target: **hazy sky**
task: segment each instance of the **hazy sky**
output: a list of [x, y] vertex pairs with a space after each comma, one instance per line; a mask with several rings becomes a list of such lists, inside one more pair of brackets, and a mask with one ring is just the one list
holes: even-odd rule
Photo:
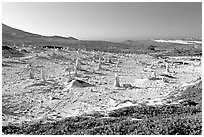
[[68, 2], [52, 3], [54, 2], [46, 3], [30, 3], [32, 2], [24, 3], [13, 3], [2, 3], [2, 17], [3, 23], [9, 26], [33, 33], [49, 36], [54, 35], [58, 35], [67, 37], [72, 36], [79, 39], [121, 41], [129, 39], [135, 40], [138, 39], [163, 38], [170, 38], [193, 37], [197, 36], [201, 38], [202, 32], [202, 3], [182, 3], [160, 3], [156, 2], [152, 3], [141, 3], [137, 2], [129, 3], [98, 3], [74, 3]]

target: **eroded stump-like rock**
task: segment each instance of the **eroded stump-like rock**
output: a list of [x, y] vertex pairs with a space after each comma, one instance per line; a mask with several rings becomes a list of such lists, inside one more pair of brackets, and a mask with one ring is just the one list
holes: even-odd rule
[[115, 74], [114, 87], [120, 87], [120, 84], [118, 74], [115, 73]]

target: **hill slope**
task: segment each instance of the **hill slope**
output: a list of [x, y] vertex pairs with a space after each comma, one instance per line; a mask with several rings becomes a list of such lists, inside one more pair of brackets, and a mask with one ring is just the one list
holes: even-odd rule
[[24, 45], [39, 46], [41, 47], [46, 45], [59, 45], [63, 47], [68, 47], [71, 49], [80, 49], [85, 48], [90, 51], [91, 50], [104, 51], [113, 52], [134, 51], [136, 50], [132, 50], [131, 46], [124, 44], [112, 42], [104, 41], [95, 41], [87, 40], [89, 41], [79, 40], [77, 39], [72, 37], [52, 36], [43, 36], [36, 34], [31, 33], [23, 31], [18, 29], [12, 28], [4, 24], [2, 24], [2, 39], [3, 45], [11, 46], [11, 48], [14, 44], [14, 42], [16, 46], [24, 44]]
[[14, 40], [21, 41], [19, 40], [23, 41], [27, 40], [34, 41], [40, 40], [41, 41], [46, 41], [55, 40], [55, 41], [63, 39], [64, 40], [77, 40], [76, 38], [70, 37], [53, 36], [42, 36], [40, 35], [27, 32], [17, 29], [10, 27], [4, 24], [2, 24], [2, 35], [3, 41], [10, 41]]

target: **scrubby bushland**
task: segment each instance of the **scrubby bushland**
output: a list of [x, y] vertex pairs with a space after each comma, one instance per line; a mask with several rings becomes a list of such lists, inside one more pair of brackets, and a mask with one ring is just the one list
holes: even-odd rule
[[144, 135], [153, 134], [161, 134], [170, 135], [181, 134], [179, 135], [201, 134], [202, 130], [202, 117], [198, 114], [193, 115], [188, 115], [174, 116], [167, 118], [162, 118], [154, 117], [146, 119], [133, 121], [126, 118], [112, 118], [114, 119], [90, 118], [85, 119], [82, 117], [77, 117], [77, 121], [72, 118], [68, 118], [64, 120], [53, 123], [42, 124], [38, 123], [30, 125], [24, 125], [20, 127], [12, 126], [2, 127], [4, 134], [24, 134], [49, 135], [53, 134], [58, 135], [68, 134], [66, 135], [77, 134], [91, 134], [93, 135], [98, 134], [103, 135], [113, 134], [113, 135], [117, 134], [121, 135], [134, 134], [140, 134]]
[[7, 45], [2, 45], [2, 53], [3, 57], [22, 57], [24, 54], [23, 53], [19, 51], [14, 48]]

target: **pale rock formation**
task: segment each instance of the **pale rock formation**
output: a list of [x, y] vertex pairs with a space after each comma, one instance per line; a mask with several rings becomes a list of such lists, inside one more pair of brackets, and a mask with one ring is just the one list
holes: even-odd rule
[[113, 63], [111, 59], [112, 58], [108, 58], [108, 63]]
[[115, 107], [116, 104], [118, 103], [117, 100], [113, 98], [109, 98], [108, 104], [110, 105], [108, 106]]
[[166, 72], [165, 70], [166, 74], [168, 74], [170, 73], [169, 67], [169, 63], [166, 63]]
[[52, 56], [56, 56], [56, 52], [55, 54], [54, 50]]
[[150, 69], [153, 69], [154, 65], [155, 64], [151, 64]]
[[32, 70], [30, 70], [29, 73], [29, 79], [34, 79], [34, 74]]
[[33, 68], [32, 67], [31, 63], [29, 63], [24, 67], [29, 69]]
[[93, 57], [92, 60], [93, 63], [95, 61], [95, 57]]
[[63, 91], [66, 91], [70, 89], [71, 88], [75, 88], [73, 87], [78, 88], [83, 88], [88, 87], [92, 87], [94, 86], [84, 81], [75, 79], [76, 80], [73, 80], [67, 85]]
[[70, 73], [71, 70], [69, 68], [68, 73], [68, 82], [72, 81], [74, 79], [71, 75], [71, 71]]
[[150, 76], [150, 78], [156, 78], [157, 76], [156, 77], [156, 73], [157, 72], [153, 71]]
[[117, 68], [120, 63], [120, 59], [118, 59], [116, 66]]
[[115, 73], [115, 74], [114, 87], [120, 87], [120, 85], [119, 78], [117, 73]]
[[44, 70], [41, 70], [41, 77], [43, 81], [46, 81], [45, 74]]
[[101, 64], [101, 58], [99, 58], [98, 66], [97, 66], [96, 70], [98, 70], [102, 69]]
[[168, 82], [165, 76], [162, 76], [161, 78], [163, 82]]
[[77, 50], [76, 53], [79, 54], [79, 50]]
[[77, 67], [75, 65], [74, 69], [73, 76], [76, 77], [78, 76], [77, 71]]
[[77, 58], [75, 66], [78, 71], [80, 68], [79, 60]]
[[186, 90], [187, 88], [194, 87], [199, 87], [199, 85], [202, 89], [202, 80], [200, 76], [194, 81], [190, 82], [185, 82], [181, 84], [181, 88], [182, 90]]

